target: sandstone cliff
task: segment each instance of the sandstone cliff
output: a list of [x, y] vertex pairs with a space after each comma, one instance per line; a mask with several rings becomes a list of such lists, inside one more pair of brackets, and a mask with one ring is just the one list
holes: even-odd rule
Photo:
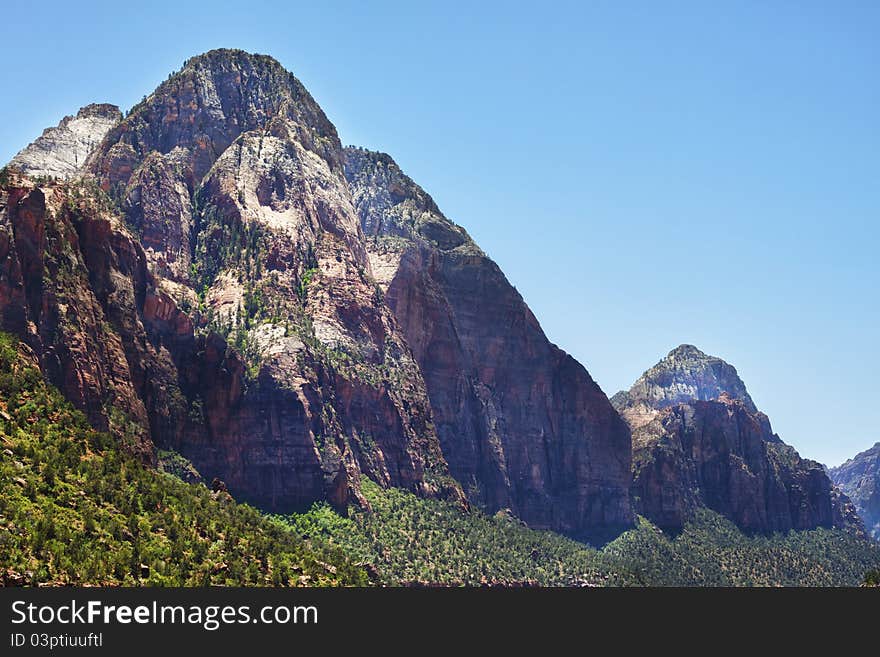
[[633, 430], [633, 502], [636, 510], [663, 528], [678, 531], [698, 507], [704, 506], [724, 514], [746, 531], [771, 532], [827, 527], [850, 527], [859, 532], [861, 525], [849, 500], [838, 492], [819, 463], [805, 459], [773, 433], [768, 417], [756, 409], [734, 367], [689, 345], [682, 345], [645, 373], [629, 391], [616, 394], [612, 401]]
[[382, 484], [399, 486], [424, 495], [460, 496], [439, 447], [421, 374], [390, 310], [376, 294], [356, 215], [342, 170], [342, 150], [333, 127], [298, 81], [271, 58], [234, 51], [216, 51], [194, 58], [123, 118], [89, 154], [88, 177], [68, 184], [41, 184], [16, 176], [4, 199], [3, 216], [7, 229], [2, 322], [33, 345], [48, 376], [100, 426], [116, 429], [120, 424], [136, 449], [152, 460], [152, 447], [173, 448], [191, 460], [207, 480], [219, 476], [236, 496], [272, 510], [300, 509], [321, 498], [341, 506], [359, 497], [359, 477], [364, 473]]
[[582, 366], [547, 340], [533, 314], [494, 262], [481, 251], [462, 228], [445, 218], [429, 195], [404, 174], [389, 156], [356, 148], [346, 149], [346, 171], [365, 236], [372, 270], [398, 320], [425, 377], [440, 442], [452, 472], [473, 502], [489, 511], [508, 508], [531, 525], [582, 535], [594, 527], [626, 527], [631, 521], [628, 495], [630, 460], [629, 433], [602, 392]]

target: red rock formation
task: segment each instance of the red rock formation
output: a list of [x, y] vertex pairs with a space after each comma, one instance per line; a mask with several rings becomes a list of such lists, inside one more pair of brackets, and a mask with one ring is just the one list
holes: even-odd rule
[[801, 458], [793, 448], [783, 443], [772, 431], [768, 417], [756, 409], [735, 369], [720, 359], [708, 356], [690, 345], [682, 345], [649, 371], [627, 392], [615, 395], [614, 402], [631, 427], [633, 438], [633, 502], [636, 510], [664, 529], [679, 530], [700, 505], [722, 513], [746, 531], [771, 532], [830, 527], [849, 527], [861, 532], [861, 525], [849, 500], [836, 491], [820, 463]]
[[[125, 312], [124, 305], [133, 299], [135, 281], [128, 270], [142, 255], [136, 245], [125, 233], [114, 233], [114, 218], [93, 204], [77, 186], [51, 185], [39, 188], [25, 179], [16, 179], [0, 193], [0, 223], [12, 240], [8, 242], [0, 286], [6, 293], [1, 295], [0, 320], [4, 329], [21, 335], [37, 355], [43, 370], [68, 398], [84, 410], [96, 426], [116, 431], [132, 450], [150, 459], [151, 453], [146, 409], [136, 389], [120, 335], [114, 330], [113, 321]], [[101, 290], [91, 278], [96, 272], [88, 267], [87, 256], [94, 249], [95, 240], [103, 244], [105, 260], [104, 280], [113, 282]]]
[[347, 149], [347, 174], [361, 219], [374, 272], [384, 291], [424, 374], [441, 444], [454, 476], [462, 483], [471, 500], [490, 511], [507, 508], [533, 526], [586, 535], [600, 528], [621, 528], [631, 523], [628, 495], [630, 459], [629, 433], [602, 392], [582, 366], [547, 340], [533, 314], [497, 266], [473, 243], [465, 231], [445, 218], [425, 192], [404, 175], [388, 156], [359, 149]]

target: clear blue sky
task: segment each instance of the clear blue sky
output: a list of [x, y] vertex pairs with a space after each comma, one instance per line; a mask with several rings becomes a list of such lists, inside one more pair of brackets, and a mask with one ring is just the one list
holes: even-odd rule
[[272, 54], [303, 81], [337, 126], [343, 141], [388, 152], [495, 258], [537, 314], [549, 337], [584, 363], [609, 395], [630, 383], [675, 345], [688, 341], [735, 364], [777, 432], [804, 455], [834, 464], [880, 440], [877, 427], [880, 319], [880, 3], [870, 1], [489, 3], [248, 2], [74, 2], [4, 2], [0, 110], [0, 160], [6, 161], [44, 128], [89, 102], [109, 101], [128, 109], [189, 56], [220, 46]]

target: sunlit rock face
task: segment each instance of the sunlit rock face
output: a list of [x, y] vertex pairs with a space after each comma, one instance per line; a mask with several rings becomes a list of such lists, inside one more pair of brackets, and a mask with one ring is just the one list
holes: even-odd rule
[[156, 446], [176, 449], [190, 459], [207, 481], [218, 476], [235, 496], [275, 511], [302, 509], [323, 498], [338, 506], [363, 501], [359, 491], [362, 475], [424, 495], [464, 500], [440, 450], [422, 375], [390, 309], [377, 292], [342, 164], [344, 156], [335, 129], [302, 85], [272, 58], [235, 51], [214, 51], [190, 60], [124, 118], [113, 116], [110, 129], [96, 135], [75, 159], [87, 161], [70, 183], [35, 181], [32, 172], [53, 167], [59, 153], [44, 139], [48, 157], [31, 156], [31, 169], [14, 174], [3, 201], [7, 279], [0, 317], [34, 345], [47, 373], [100, 426], [109, 428], [149, 461]]
[[300, 510], [321, 499], [338, 506], [366, 502], [359, 490], [362, 476], [423, 495], [471, 502], [490, 511], [508, 509], [533, 526], [585, 537], [612, 534], [632, 525], [630, 431], [583, 367], [548, 341], [534, 316], [497, 266], [386, 156], [341, 146], [335, 128], [299, 81], [270, 57], [219, 49], [191, 59], [123, 117], [109, 106], [91, 106], [46, 133], [12, 162], [0, 198], [0, 324], [27, 340], [47, 376], [99, 426], [110, 431], [146, 461], [155, 462], [155, 448], [172, 449], [187, 457], [205, 480], [220, 479], [234, 496], [273, 511]]

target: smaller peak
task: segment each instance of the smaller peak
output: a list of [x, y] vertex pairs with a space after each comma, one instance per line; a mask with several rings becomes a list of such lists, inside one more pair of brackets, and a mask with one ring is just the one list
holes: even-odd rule
[[16, 154], [10, 163], [22, 173], [31, 177], [50, 177], [64, 179], [70, 179], [82, 173], [86, 162], [108, 133], [122, 118], [119, 108], [114, 105], [102, 103], [86, 105], [79, 110], [75, 116], [71, 115], [65, 116], [57, 126], [46, 128], [38, 138]]
[[645, 372], [626, 394], [617, 398], [616, 405], [622, 407], [636, 403], [643, 402], [656, 409], [693, 401], [710, 401], [715, 400], [729, 403], [733, 400], [739, 400], [750, 412], [758, 412], [735, 368], [720, 358], [707, 354], [692, 344], [681, 344], [668, 353], [666, 357]]

